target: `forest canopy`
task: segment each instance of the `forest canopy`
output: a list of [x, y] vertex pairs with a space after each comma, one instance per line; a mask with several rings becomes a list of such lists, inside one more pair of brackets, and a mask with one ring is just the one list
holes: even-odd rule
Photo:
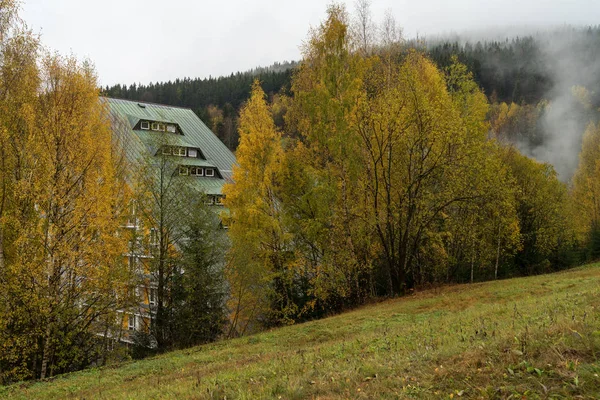
[[[527, 157], [507, 140], [518, 105], [491, 104], [469, 66], [455, 53], [441, 67], [428, 51], [405, 43], [391, 18], [385, 21], [379, 35], [364, 35], [342, 6], [329, 6], [326, 20], [308, 36], [301, 62], [292, 75], [289, 95], [272, 102], [256, 80], [249, 100], [242, 106], [239, 122], [238, 166], [234, 171], [234, 182], [224, 187], [232, 244], [227, 265], [231, 288], [232, 331], [242, 334], [254, 328], [302, 321], [363, 303], [373, 296], [397, 296], [432, 283], [475, 281], [546, 272], [569, 266], [594, 252], [594, 223], [578, 230], [572, 217], [574, 204], [568, 186], [559, 180], [553, 166]], [[283, 125], [276, 124], [274, 110], [281, 102], [287, 106]], [[579, 98], [591, 99], [582, 88], [573, 91]], [[591, 126], [586, 140], [591, 142], [596, 129]], [[593, 213], [593, 204], [581, 205]]]

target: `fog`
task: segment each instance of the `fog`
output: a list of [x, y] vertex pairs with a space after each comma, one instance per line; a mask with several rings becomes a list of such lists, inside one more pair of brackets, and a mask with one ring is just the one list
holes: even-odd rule
[[[516, 74], [528, 72], [528, 76], [538, 75], [548, 78], [549, 86], [541, 97], [549, 102], [544, 109], [538, 122], [538, 130], [542, 136], [533, 140], [522, 135], [514, 143], [523, 153], [538, 160], [552, 164], [563, 182], [568, 182], [577, 168], [582, 136], [588, 124], [596, 118], [597, 114], [593, 111], [600, 105], [599, 94], [595, 91], [600, 81], [600, 54], [598, 50], [600, 43], [600, 31], [583, 27], [557, 26], [552, 27], [526, 26], [516, 26], [509, 28], [498, 28], [460, 33], [451, 33], [428, 38], [427, 42], [436, 43], [442, 41], [449, 41], [473, 45], [479, 42], [497, 42], [501, 45], [507, 45], [515, 38], [532, 37], [536, 46], [531, 50], [538, 52], [533, 63], [521, 62], [517, 54], [515, 65], [500, 65], [494, 60], [481, 60], [483, 65], [495, 68], [501, 73], [510, 72], [502, 69], [507, 69]], [[590, 105], [586, 108], [572, 91], [578, 86], [586, 88], [590, 93]], [[518, 98], [513, 100], [519, 102]]]
[[551, 103], [543, 117], [543, 131], [545, 135], [543, 144], [535, 147], [521, 147], [524, 152], [537, 159], [551, 163], [555, 168], [561, 180], [568, 181], [574, 173], [578, 164], [578, 156], [581, 149], [582, 135], [590, 121], [591, 115], [582, 111], [582, 105], [574, 95], [572, 90], [574, 86], [582, 86], [591, 91], [595, 89], [600, 77], [600, 54], [590, 51], [596, 47], [591, 45], [594, 38], [587, 35], [585, 30], [563, 29], [555, 32], [540, 41], [548, 63], [554, 84], [551, 90], [545, 96]]

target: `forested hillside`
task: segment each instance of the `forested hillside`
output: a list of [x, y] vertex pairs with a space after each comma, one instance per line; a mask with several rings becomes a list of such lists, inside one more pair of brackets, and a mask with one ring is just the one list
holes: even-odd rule
[[191, 108], [221, 139], [233, 151], [237, 146], [237, 119], [239, 108], [248, 99], [252, 82], [256, 79], [260, 80], [264, 89], [267, 93], [278, 93], [289, 88], [292, 71], [296, 63], [285, 62], [275, 64], [266, 68], [259, 68], [250, 71], [233, 73], [228, 77], [190, 78], [177, 79], [174, 81], [145, 84], [118, 85], [104, 88], [105, 96], [131, 100], [136, 100]]
[[[345, 10], [332, 7], [327, 21], [310, 37], [301, 62], [293, 69], [250, 71], [216, 79], [200, 79], [104, 89], [108, 95], [187, 106], [195, 110], [237, 154], [241, 169], [235, 175], [236, 184], [225, 188], [227, 206], [231, 209], [229, 281], [232, 291], [229, 307], [235, 311], [230, 332], [243, 333], [254, 326], [285, 323], [312, 318], [360, 303], [371, 296], [399, 294], [423, 284], [487, 279], [555, 270], [594, 256], [596, 228], [587, 218], [594, 213], [586, 181], [596, 173], [580, 165], [577, 191], [571, 193], [565, 184], [576, 171], [584, 130], [597, 120], [597, 94], [592, 90], [600, 80], [600, 64], [595, 61], [600, 49], [600, 28], [563, 28], [529, 36], [500, 40], [406, 41], [391, 15], [369, 34]], [[588, 143], [595, 141], [596, 127], [588, 127]], [[586, 216], [574, 226], [573, 213]], [[413, 126], [416, 117], [431, 122]]]
[[[497, 40], [476, 37], [445, 39], [433, 39], [429, 41], [408, 40], [404, 42], [404, 51], [414, 48], [424, 50], [439, 68], [449, 67], [453, 55], [471, 71], [475, 81], [487, 96], [493, 108], [489, 116], [495, 132], [500, 138], [515, 144], [526, 154], [553, 164], [565, 182], [571, 177], [575, 168], [583, 131], [591, 116], [572, 93], [572, 87], [596, 88], [600, 86], [600, 27], [579, 28], [564, 27], [531, 35], [508, 37]], [[112, 86], [104, 89], [107, 96], [168, 104], [192, 108], [218, 135], [233, 151], [238, 142], [236, 130], [240, 106], [249, 98], [252, 79], [258, 78], [264, 91], [273, 99], [273, 94], [289, 92], [292, 69], [297, 63], [285, 63], [219, 78], [186, 78], [172, 82]], [[600, 92], [589, 91], [588, 109], [600, 106]], [[283, 121], [280, 117], [277, 123], [281, 127]]]
[[[150, 122], [150, 106], [131, 104], [140, 117], [113, 118], [90, 63], [48, 52], [20, 17], [18, 0], [0, 0], [0, 384], [47, 378], [67, 372], [313, 320], [376, 302], [414, 294], [427, 288], [555, 272], [600, 258], [600, 154], [598, 29], [566, 29], [514, 40], [438, 42], [407, 41], [390, 12], [379, 25], [369, 17], [369, 0], [358, 0], [356, 15], [340, 4], [329, 5], [322, 22], [308, 31], [300, 63], [284, 63], [226, 77], [104, 88], [104, 95], [190, 107], [202, 117], [236, 154], [236, 159], [217, 141], [227, 158], [232, 179], [217, 180], [212, 162], [197, 157], [209, 145], [210, 133], [196, 141], [182, 140], [178, 119], [156, 114]], [[442, 357], [444, 367], [474, 359], [478, 369], [488, 368], [473, 393], [510, 395], [491, 386], [488, 372], [508, 381], [501, 387], [520, 395], [538, 387], [565, 397], [596, 392], [580, 386], [594, 375], [575, 373], [578, 361], [594, 362], [597, 349], [597, 269], [577, 272], [572, 280], [521, 280], [522, 288], [499, 282], [485, 286], [502, 292], [476, 315], [463, 314], [467, 321], [426, 315], [429, 327], [401, 317], [392, 336], [386, 336], [395, 314], [384, 311], [378, 330], [352, 343], [348, 359], [344, 341], [331, 365], [347, 360], [352, 380], [364, 382], [388, 375], [396, 386], [401, 376], [389, 371], [421, 365], [428, 370], [428, 388], [437, 383], [440, 366], [414, 361]], [[322, 375], [306, 375], [306, 365], [318, 368], [323, 359], [318, 348], [309, 362], [294, 348], [299, 397], [324, 394], [303, 389], [307, 381], [316, 388]], [[388, 366], [388, 354], [395, 338], [414, 337], [406, 354]], [[379, 342], [369, 370], [357, 369], [371, 345]], [[522, 386], [511, 377], [543, 377], [544, 371], [555, 371], [542, 381]], [[584, 310], [572, 299], [574, 287], [585, 288]], [[143, 144], [142, 131], [151, 131], [156, 138], [145, 144], [144, 154], [130, 151]], [[473, 388], [444, 386], [433, 389], [459, 395]], [[225, 353], [216, 355], [230, 370], [237, 361]], [[452, 372], [464, 383], [477, 373], [471, 367], [465, 377], [459, 369]], [[329, 372], [333, 392], [346, 377]], [[274, 375], [287, 378], [280, 387], [290, 387], [290, 378], [283, 365]], [[471, 358], [476, 340], [479, 350], [491, 344], [492, 350]], [[195, 370], [186, 390], [202, 386]], [[271, 386], [265, 394], [293, 394]], [[352, 397], [366, 386], [357, 385], [343, 397]], [[261, 368], [259, 377], [243, 376], [243, 383], [266, 377]], [[515, 304], [525, 294], [530, 297], [518, 310]], [[215, 191], [197, 187], [209, 180]], [[540, 293], [545, 293], [546, 308], [538, 303]], [[486, 318], [493, 312], [500, 314], [492, 324]], [[540, 282], [540, 287], [530, 292], [530, 282]], [[558, 301], [553, 288], [566, 293]], [[233, 342], [248, 346], [254, 339]], [[465, 298], [464, 308], [476, 301]]]
[[[452, 55], [458, 55], [459, 60], [468, 66], [469, 70], [473, 72], [474, 78], [492, 101], [536, 104], [564, 86], [578, 85], [597, 88], [600, 83], [600, 64], [597, 62], [600, 56], [600, 27], [577, 28], [565, 27], [522, 37], [514, 36], [491, 41], [472, 37], [449, 40], [436, 39], [427, 45], [429, 55], [442, 68], [450, 64]], [[600, 102], [600, 93], [594, 93], [593, 101], [597, 106]]]

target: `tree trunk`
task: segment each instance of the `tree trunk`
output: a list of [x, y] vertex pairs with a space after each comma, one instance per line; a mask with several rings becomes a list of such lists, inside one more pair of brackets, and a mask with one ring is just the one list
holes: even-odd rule
[[5, 266], [4, 247], [4, 241], [3, 230], [1, 226], [0, 228], [0, 271], [3, 271]]
[[470, 283], [472, 284], [474, 281], [474, 266], [475, 252], [474, 239], [472, 240], [471, 263], [471, 270]]
[[498, 233], [497, 250], [495, 268], [495, 273], [494, 278], [496, 281], [497, 277], [499, 264], [500, 248], [501, 240], [500, 232], [500, 228], [499, 226]]
[[49, 360], [50, 353], [51, 337], [51, 323], [49, 323], [46, 329], [43, 351], [42, 360], [41, 366], [40, 379], [45, 379], [47, 375], [47, 368]]

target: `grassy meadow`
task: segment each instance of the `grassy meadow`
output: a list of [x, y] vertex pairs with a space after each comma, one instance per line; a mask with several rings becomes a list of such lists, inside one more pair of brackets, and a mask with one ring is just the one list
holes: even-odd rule
[[75, 373], [43, 382], [26, 383], [0, 388], [0, 397], [20, 399], [111, 399], [166, 398], [229, 399], [446, 398], [549, 399], [600, 398], [600, 264], [595, 264], [555, 274], [468, 285], [458, 285], [429, 290], [402, 298], [388, 300], [323, 320], [286, 327], [255, 335], [170, 353], [150, 359]]

